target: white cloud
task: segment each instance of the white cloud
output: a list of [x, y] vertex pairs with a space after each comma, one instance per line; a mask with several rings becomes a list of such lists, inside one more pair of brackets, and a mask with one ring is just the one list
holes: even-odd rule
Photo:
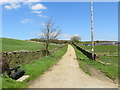
[[24, 19], [20, 22], [23, 23], [32, 23], [35, 22], [31, 19]]
[[[50, 37], [50, 39], [59, 38], [58, 32], [51, 32], [53, 33], [49, 33]], [[37, 36], [38, 36], [45, 39], [45, 38], [47, 34], [48, 33], [38, 33]], [[55, 36], [58, 35], [57, 37]]]
[[13, 9], [20, 8], [22, 4], [25, 5], [26, 5], [33, 10], [37, 10], [33, 13], [41, 13], [41, 11], [36, 11], [42, 9], [48, 9], [42, 4], [36, 2], [40, 2], [40, 0], [0, 0], [0, 4], [4, 5], [4, 8], [9, 9]]
[[24, 5], [28, 5], [31, 6], [37, 2], [40, 2], [40, 0], [24, 0], [22, 1]]
[[8, 5], [3, 6], [7, 9], [16, 9], [20, 7], [21, 7], [21, 5], [17, 3], [12, 3], [9, 5]]
[[0, 3], [4, 4], [7, 3], [15, 2], [17, 0], [0, 0]]
[[[40, 2], [40, 0], [0, 0], [0, 4], [5, 5], [4, 7], [7, 9], [11, 9], [18, 8], [20, 7], [20, 3], [24, 5], [29, 5], [27, 6], [31, 5], [30, 6], [34, 4], [37, 2]], [[32, 7], [30, 7], [30, 8], [31, 8]]]
[[[62, 34], [58, 37], [61, 39], [66, 40], [70, 40], [71, 37], [76, 36], [81, 36], [78, 34]], [[45, 36], [45, 33], [40, 33], [36, 35], [38, 36], [42, 37]], [[55, 33], [56, 35], [56, 32], [52, 33], [54, 34]]]
[[38, 13], [39, 14], [43, 12], [39, 11], [33, 11], [33, 13]]
[[42, 0], [0, 0], [0, 3], [4, 3], [3, 4], [7, 3], [11, 3], [16, 2], [14, 3], [18, 2], [17, 3], [21, 2], [25, 3], [23, 2], [40, 2]]
[[32, 6], [31, 9], [34, 10], [46, 9], [46, 7], [41, 4], [36, 4]]
[[62, 34], [60, 35], [61, 39], [71, 40], [70, 39], [71, 37], [76, 36], [81, 36], [78, 34]]
[[37, 16], [46, 18], [48, 16], [43, 15], [39, 15]]
[[[36, 2], [40, 2], [40, 0], [0, 0], [0, 5], [2, 2], [3, 7], [9, 10], [16, 9], [17, 9], [24, 5], [28, 6], [28, 9], [29, 7], [32, 11], [32, 12], [37, 14], [37, 16], [41, 17], [45, 17], [43, 18], [47, 17], [45, 15], [41, 15], [42, 12], [39, 10], [43, 9], [47, 9], [47, 7], [42, 4]], [[26, 22], [30, 20], [26, 20], [25, 22]], [[24, 22], [23, 21], [23, 23], [24, 23]]]
[[27, 2], [40, 2], [42, 0], [24, 0]]
[[5, 9], [12, 9], [12, 7], [7, 5], [3, 7], [7, 8]]

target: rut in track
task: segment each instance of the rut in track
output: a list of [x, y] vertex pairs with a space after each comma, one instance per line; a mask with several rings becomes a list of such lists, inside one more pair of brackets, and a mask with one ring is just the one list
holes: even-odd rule
[[60, 61], [44, 74], [34, 81], [33, 82], [29, 88], [117, 88], [117, 84], [114, 84], [114, 83], [103, 80], [100, 80], [92, 76], [90, 76], [82, 71], [79, 67], [78, 60], [77, 62], [76, 57], [74, 49], [71, 45], [68, 45], [68, 49], [66, 53]]

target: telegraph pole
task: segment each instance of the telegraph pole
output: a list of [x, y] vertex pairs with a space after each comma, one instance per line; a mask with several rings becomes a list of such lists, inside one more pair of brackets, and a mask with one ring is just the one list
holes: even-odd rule
[[92, 0], [90, 0], [90, 4], [91, 14], [91, 34], [92, 46], [92, 60], [94, 60], [94, 25], [93, 20], [94, 22], [93, 15], [93, 4]]

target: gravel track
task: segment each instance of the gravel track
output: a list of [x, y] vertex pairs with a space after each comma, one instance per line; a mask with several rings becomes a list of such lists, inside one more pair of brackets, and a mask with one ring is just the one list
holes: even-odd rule
[[68, 45], [68, 49], [66, 53], [59, 62], [47, 71], [41, 76], [34, 81], [33, 82], [29, 88], [116, 88], [118, 87], [117, 84], [115, 84], [111, 82], [103, 80], [100, 80], [93, 76], [91, 76], [83, 72], [79, 67], [78, 61], [76, 59], [76, 55], [74, 49], [71, 45]]

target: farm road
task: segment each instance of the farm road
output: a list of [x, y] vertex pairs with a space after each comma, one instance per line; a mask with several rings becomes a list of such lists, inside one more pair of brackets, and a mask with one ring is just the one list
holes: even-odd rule
[[117, 88], [117, 85], [111, 82], [105, 81], [105, 80], [103, 81], [98, 79], [83, 72], [79, 67], [78, 60], [77, 62], [76, 57], [74, 49], [71, 45], [68, 45], [68, 49], [66, 53], [60, 61], [44, 74], [41, 76], [36, 80], [35, 80], [29, 88]]

